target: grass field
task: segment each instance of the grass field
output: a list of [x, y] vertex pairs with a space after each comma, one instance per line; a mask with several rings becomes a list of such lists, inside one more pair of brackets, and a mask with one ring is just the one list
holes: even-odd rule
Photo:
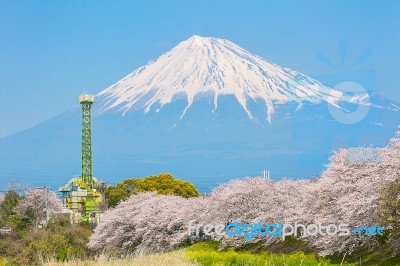
[[74, 261], [65, 262], [61, 262], [51, 261], [43, 265], [50, 266], [169, 266], [173, 265], [182, 266], [200, 266], [201, 264], [196, 263], [189, 260], [186, 256], [186, 251], [182, 249], [177, 251], [160, 254], [141, 256], [131, 259], [112, 259], [100, 258], [96, 260]]
[[[243, 266], [294, 266], [307, 266], [318, 265], [322, 266], [335, 265], [341, 265], [331, 263], [329, 259], [319, 257], [314, 254], [305, 254], [302, 252], [298, 252], [290, 254], [274, 254], [267, 252], [254, 253], [246, 252], [240, 252], [229, 249], [225, 251], [217, 251], [217, 243], [207, 242], [203, 242], [194, 245], [188, 248], [186, 255], [191, 261], [199, 262], [201, 265], [226, 266], [232, 265]], [[350, 266], [355, 264], [342, 263], [342, 265]]]
[[48, 266], [126, 266], [130, 265], [151, 266], [171, 266], [175, 265], [180, 266], [199, 266], [203, 265], [208, 266], [281, 266], [312, 266], [317, 265], [321, 266], [338, 265], [350, 266], [357, 264], [342, 263], [333, 263], [328, 259], [319, 257], [314, 254], [305, 254], [302, 252], [298, 252], [291, 254], [274, 254], [267, 252], [263, 252], [255, 254], [248, 252], [240, 252], [229, 249], [225, 251], [217, 251], [218, 244], [214, 242], [201, 242], [193, 245], [187, 248], [176, 251], [160, 254], [141, 256], [130, 259], [107, 259], [103, 256], [96, 260], [60, 262], [51, 261], [44, 264]]
[[[236, 251], [231, 248], [222, 251], [218, 250], [218, 243], [209, 241], [195, 244], [186, 248], [161, 254], [144, 255], [133, 258], [128, 258], [122, 259], [112, 258], [104, 254], [100, 255], [97, 259], [79, 260], [73, 260], [62, 262], [58, 262], [55, 260], [44, 262], [41, 265], [52, 266], [148, 266], [249, 266], [330, 266], [335, 266], [378, 265], [382, 266], [395, 265], [400, 265], [400, 256], [392, 257], [388, 259], [382, 260], [382, 255], [387, 258], [391, 256], [384, 254], [385, 250], [379, 250], [373, 253], [366, 253], [362, 258], [362, 260], [357, 257], [349, 256], [343, 262], [343, 257], [326, 258], [318, 256], [312, 253], [306, 253], [302, 251], [298, 251], [286, 254], [278, 254], [267, 251], [252, 252], [248, 251]], [[0, 266], [10, 265], [5, 260], [0, 257]]]

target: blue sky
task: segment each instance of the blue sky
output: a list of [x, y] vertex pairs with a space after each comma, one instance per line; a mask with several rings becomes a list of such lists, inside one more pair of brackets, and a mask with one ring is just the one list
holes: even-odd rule
[[321, 80], [331, 86], [338, 82], [354, 79], [365, 87], [400, 103], [400, 28], [400, 1], [221, 1], [34, 1], [0, 0], [0, 138], [35, 125], [78, 105], [77, 98], [83, 91], [96, 93], [104, 89], [138, 67], [157, 57], [192, 35], [211, 36], [229, 39], [248, 50], [280, 65], [294, 69]]

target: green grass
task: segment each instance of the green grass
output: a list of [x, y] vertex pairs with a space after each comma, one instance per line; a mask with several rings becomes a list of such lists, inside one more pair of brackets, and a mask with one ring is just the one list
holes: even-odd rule
[[58, 262], [55, 260], [43, 264], [49, 266], [126, 266], [130, 265], [147, 266], [171, 265], [184, 266], [194, 265], [203, 266], [290, 266], [337, 266], [341, 265], [346, 266], [354, 266], [358, 265], [367, 266], [391, 266], [400, 265], [400, 256], [394, 257], [390, 255], [392, 248], [387, 245], [383, 245], [372, 253], [365, 250], [360, 250], [352, 255], [346, 255], [342, 264], [343, 255], [327, 257], [319, 257], [314, 253], [297, 249], [305, 247], [303, 242], [293, 239], [286, 243], [281, 244], [273, 249], [282, 248], [280, 253], [262, 250], [261, 245], [256, 243], [249, 244], [238, 250], [231, 248], [224, 250], [218, 250], [219, 244], [218, 242], [209, 241], [197, 243], [185, 248], [174, 251], [161, 254], [146, 255], [133, 258], [119, 259], [109, 257], [105, 254], [100, 255], [97, 259], [91, 260], [72, 260], [65, 262]]
[[[289, 254], [274, 254], [269, 252], [249, 253], [251, 252], [236, 251], [232, 249], [228, 249], [224, 251], [218, 251], [218, 242], [201, 242], [188, 247], [186, 255], [189, 260], [200, 263], [206, 266], [274, 266], [289, 266], [293, 265], [300, 266], [314, 266], [318, 265], [322, 266], [337, 265], [341, 264], [333, 263], [329, 259], [320, 257], [314, 254], [306, 254], [302, 251]], [[341, 265], [352, 266], [357, 265], [350, 263], [344, 263]]]
[[[395, 248], [393, 243], [387, 242], [388, 243], [383, 243], [376, 248], [372, 251], [367, 250], [363, 249], [356, 250], [353, 254], [347, 255], [345, 261], [350, 262], [357, 262], [357, 265], [366, 266], [400, 266], [400, 253], [393, 257], [393, 252]], [[337, 262], [341, 261], [342, 256], [332, 256], [328, 258], [333, 262]]]

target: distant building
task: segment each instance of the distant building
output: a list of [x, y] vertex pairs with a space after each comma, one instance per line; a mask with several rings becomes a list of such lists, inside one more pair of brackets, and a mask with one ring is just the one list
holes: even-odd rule
[[63, 195], [63, 205], [65, 209], [63, 212], [65, 213], [69, 213], [71, 218], [70, 218], [72, 223], [78, 223], [82, 221], [86, 221], [90, 223], [94, 223], [96, 224], [100, 221], [101, 207], [105, 200], [104, 196], [105, 188], [105, 183], [100, 182], [95, 178], [93, 176], [93, 187], [88, 187], [82, 180], [79, 176], [78, 178], [73, 178], [67, 183], [62, 187], [59, 188], [59, 190]]
[[11, 227], [4, 227], [0, 228], [0, 234], [4, 235], [9, 234], [11, 234], [12, 230]]

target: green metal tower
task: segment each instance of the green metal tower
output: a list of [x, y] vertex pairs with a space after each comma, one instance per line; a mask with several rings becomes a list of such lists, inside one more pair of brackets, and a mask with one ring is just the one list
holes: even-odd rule
[[92, 153], [92, 140], [91, 117], [91, 108], [94, 101], [94, 95], [84, 94], [79, 96], [79, 101], [82, 107], [82, 176], [75, 178], [73, 178], [62, 187], [58, 188], [63, 195], [63, 204], [70, 212], [71, 223], [86, 222], [92, 224], [96, 224], [100, 221], [100, 217], [102, 212], [101, 207], [105, 200], [104, 194], [106, 186], [104, 182], [100, 182], [93, 176]]
[[91, 107], [94, 101], [94, 95], [84, 94], [79, 96], [79, 101], [82, 107], [82, 176], [81, 176], [83, 183], [87, 184], [91, 188], [93, 188], [93, 176], [92, 153], [92, 141], [91, 118]]

